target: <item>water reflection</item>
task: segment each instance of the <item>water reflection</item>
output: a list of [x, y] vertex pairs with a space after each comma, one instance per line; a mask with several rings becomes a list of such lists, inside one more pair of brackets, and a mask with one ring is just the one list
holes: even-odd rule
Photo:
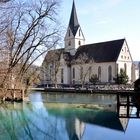
[[66, 125], [65, 127], [67, 131], [69, 139], [72, 140], [78, 140], [82, 139], [83, 134], [85, 129], [85, 123], [81, 121], [77, 118], [72, 118], [68, 119], [65, 119]]
[[[140, 99], [140, 95], [138, 94], [127, 94], [122, 96], [121, 94], [117, 94], [117, 111], [119, 118], [140, 118], [140, 107], [139, 105], [140, 101], [139, 103]], [[135, 112], [131, 110], [135, 107]]]
[[[67, 96], [65, 95], [49, 95], [38, 93], [34, 93], [36, 94], [31, 94], [31, 98], [32, 102], [30, 103], [17, 103], [9, 104], [11, 103], [1, 104], [0, 109], [0, 139], [8, 140], [10, 139], [14, 140], [19, 139], [31, 140], [29, 139], [38, 140], [91, 140], [93, 133], [97, 140], [96, 132], [99, 128], [105, 131], [101, 133], [104, 137], [107, 132], [112, 134], [118, 134], [117, 132], [123, 133], [127, 130], [129, 119], [128, 117], [121, 117], [120, 114], [124, 114], [128, 112], [128, 108], [122, 108], [121, 104], [117, 104], [117, 96], [111, 95], [93, 95], [89, 96], [79, 95], [74, 95], [72, 94]], [[136, 111], [131, 107], [129, 107], [129, 114]], [[121, 140], [121, 137], [115, 137], [120, 140]], [[104, 139], [108, 139], [106, 136]], [[69, 104], [66, 103], [69, 101]], [[100, 140], [100, 138], [97, 139]]]

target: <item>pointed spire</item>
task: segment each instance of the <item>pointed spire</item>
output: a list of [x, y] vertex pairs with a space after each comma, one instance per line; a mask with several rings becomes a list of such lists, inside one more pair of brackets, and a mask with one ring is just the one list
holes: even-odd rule
[[78, 29], [80, 25], [79, 24], [76, 11], [75, 4], [74, 0], [73, 1], [73, 2], [71, 14], [69, 23], [69, 27], [70, 27], [73, 34], [75, 36]]

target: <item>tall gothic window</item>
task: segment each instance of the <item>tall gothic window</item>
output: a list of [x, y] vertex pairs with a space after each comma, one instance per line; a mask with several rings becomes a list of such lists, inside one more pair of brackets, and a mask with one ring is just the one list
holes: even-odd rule
[[73, 80], [72, 82], [73, 86], [75, 84], [75, 80]]
[[74, 80], [75, 78], [75, 68], [73, 68], [72, 72], [72, 76]]
[[82, 81], [83, 77], [83, 67], [81, 67], [80, 70], [80, 78]]
[[63, 76], [64, 78], [64, 71], [62, 67], [61, 72], [61, 83], [65, 82], [64, 81]]
[[124, 70], [127, 75], [127, 64], [125, 62], [124, 66]]
[[98, 70], [98, 80], [101, 81], [101, 67], [99, 65]]
[[78, 43], [79, 47], [81, 45], [81, 41], [79, 41]]
[[108, 82], [111, 82], [112, 80], [112, 67], [110, 65], [108, 68]]
[[89, 80], [91, 78], [92, 68], [90, 65], [89, 70]]
[[71, 46], [71, 41], [69, 41], [68, 44], [68, 46]]

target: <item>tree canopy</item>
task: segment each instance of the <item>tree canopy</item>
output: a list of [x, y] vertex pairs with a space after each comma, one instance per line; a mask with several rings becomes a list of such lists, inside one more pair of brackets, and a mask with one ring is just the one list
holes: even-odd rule
[[[4, 84], [7, 79], [11, 81], [13, 76], [18, 81], [22, 81], [22, 79], [29, 68], [39, 57], [45, 53], [50, 49], [57, 46], [57, 45], [60, 40], [60, 26], [59, 22], [57, 18], [59, 2], [59, 0], [24, 0], [21, 1], [17, 0], [12, 0], [8, 2], [8, 0], [3, 0], [0, 2], [5, 2], [5, 4], [1, 4], [0, 7], [0, 50], [5, 50], [6, 53], [7, 51], [7, 70], [5, 75], [1, 83]], [[1, 60], [2, 62], [2, 57], [1, 56]], [[4, 62], [6, 60], [4, 59], [3, 59]]]
[[123, 69], [120, 69], [120, 73], [117, 74], [116, 78], [114, 78], [115, 82], [118, 84], [127, 84], [129, 79], [127, 74], [126, 73]]

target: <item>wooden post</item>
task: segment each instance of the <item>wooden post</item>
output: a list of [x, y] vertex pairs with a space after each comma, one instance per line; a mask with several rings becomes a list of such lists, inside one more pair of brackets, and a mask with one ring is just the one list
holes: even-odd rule
[[117, 93], [117, 105], [120, 105], [120, 102], [119, 93]]
[[137, 112], [136, 113], [138, 119], [139, 117], [139, 109], [137, 107]]
[[127, 117], [129, 117], [130, 104], [129, 98], [129, 94], [127, 94]]
[[120, 115], [119, 116], [120, 109], [120, 102], [119, 93], [117, 93], [117, 113], [119, 117]]

